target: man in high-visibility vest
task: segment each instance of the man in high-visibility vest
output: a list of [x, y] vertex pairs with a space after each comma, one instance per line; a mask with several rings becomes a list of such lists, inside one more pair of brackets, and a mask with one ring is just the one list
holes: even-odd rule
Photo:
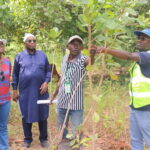
[[139, 52], [131, 53], [127, 51], [117, 50], [113, 50], [109, 48], [106, 48], [98, 46], [93, 46], [92, 50], [97, 52], [95, 53], [106, 53], [121, 59], [130, 60], [135, 62], [131, 69], [130, 70], [130, 74], [131, 76], [129, 94], [130, 92], [130, 105], [131, 109], [130, 116], [130, 127], [131, 145], [131, 149], [134, 150], [144, 150], [144, 143], [146, 143], [146, 145], [150, 150], [150, 27], [149, 29], [145, 29], [141, 31], [135, 31], [134, 33], [137, 37], [137, 39], [136, 48], [139, 49]]

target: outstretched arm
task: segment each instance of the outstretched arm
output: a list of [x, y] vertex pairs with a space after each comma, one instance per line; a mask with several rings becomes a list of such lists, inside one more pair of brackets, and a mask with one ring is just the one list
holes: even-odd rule
[[120, 59], [130, 60], [138, 62], [139, 61], [140, 61], [139, 55], [136, 53], [132, 53], [127, 51], [121, 50], [115, 50], [108, 48], [106, 48], [98, 46], [95, 46], [91, 49], [95, 49], [97, 54], [100, 53], [104, 53], [109, 54]]

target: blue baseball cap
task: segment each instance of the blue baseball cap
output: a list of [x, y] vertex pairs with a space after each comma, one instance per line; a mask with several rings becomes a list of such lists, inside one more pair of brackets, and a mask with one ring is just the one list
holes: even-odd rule
[[150, 27], [149, 29], [145, 29], [141, 31], [134, 31], [134, 34], [138, 36], [141, 36], [139, 35], [144, 34], [150, 37]]

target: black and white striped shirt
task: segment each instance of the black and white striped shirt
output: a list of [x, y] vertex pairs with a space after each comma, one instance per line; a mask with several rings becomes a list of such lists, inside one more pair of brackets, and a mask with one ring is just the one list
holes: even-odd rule
[[[70, 110], [79, 110], [83, 109], [83, 79], [80, 83], [81, 78], [84, 76], [85, 72], [85, 60], [88, 58], [85, 55], [81, 54], [76, 58], [76, 60], [72, 62], [68, 61], [68, 59], [69, 55], [64, 56], [63, 63], [62, 61], [61, 74], [61, 81], [59, 89], [58, 97], [58, 101], [57, 108], [62, 108], [67, 109], [69, 106]], [[71, 92], [66, 94], [65, 91], [65, 83], [68, 73], [70, 78]], [[72, 92], [76, 89], [75, 93], [73, 97], [72, 96], [74, 92]], [[80, 82], [79, 86], [77, 88], [77, 84]]]

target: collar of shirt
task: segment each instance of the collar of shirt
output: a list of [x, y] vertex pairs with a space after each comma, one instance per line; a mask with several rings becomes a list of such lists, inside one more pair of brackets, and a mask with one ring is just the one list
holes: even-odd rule
[[37, 51], [36, 49], [32, 54], [28, 52], [28, 50], [26, 48], [25, 52], [30, 55], [35, 55]]

